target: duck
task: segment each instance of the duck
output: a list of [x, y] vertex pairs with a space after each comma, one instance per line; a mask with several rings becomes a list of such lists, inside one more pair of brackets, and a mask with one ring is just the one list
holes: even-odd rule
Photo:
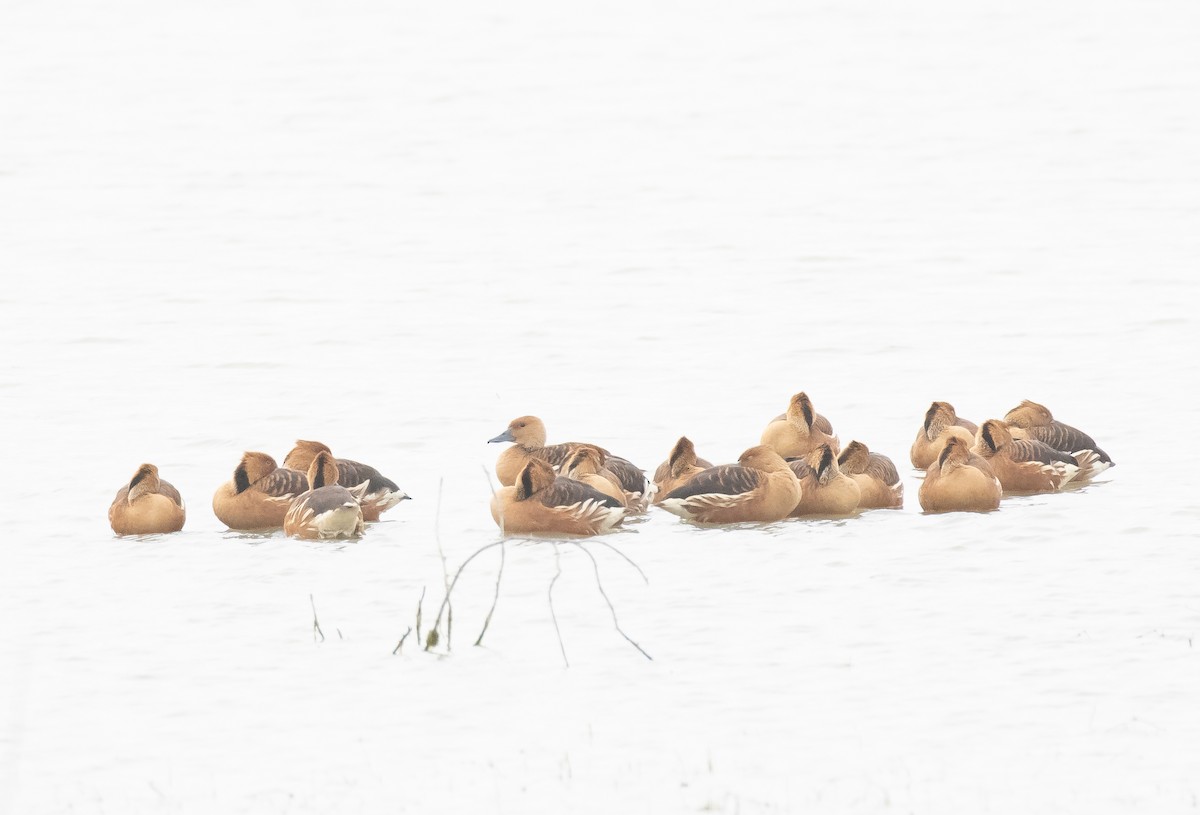
[[[488, 443], [512, 442], [513, 446], [504, 450], [498, 458], [496, 465], [497, 476], [502, 486], [513, 486], [519, 473], [530, 458], [538, 458], [547, 462], [555, 469], [559, 468], [573, 447], [580, 443], [572, 442], [546, 445], [546, 429], [542, 419], [531, 415], [514, 418], [502, 433], [488, 440]], [[610, 453], [602, 447], [594, 445], [604, 454], [603, 465], [619, 479], [623, 490], [635, 497], [635, 503], [649, 494], [649, 483], [643, 471], [628, 460]]]
[[901, 508], [903, 504], [903, 484], [894, 463], [887, 456], [870, 451], [865, 443], [854, 440], [844, 449], [838, 459], [840, 469], [857, 483], [860, 489], [859, 509], [880, 509]]
[[769, 446], [783, 458], [796, 458], [805, 456], [821, 444], [828, 444], [836, 456], [839, 449], [838, 439], [832, 435], [832, 428], [827, 420], [818, 421], [818, 416], [807, 393], [801, 392], [792, 396], [785, 414], [769, 423], [761, 435], [760, 444]]
[[[1075, 457], [1034, 439], [1015, 439], [1004, 420], [993, 419], [985, 421], [980, 427], [972, 451], [988, 461], [1006, 493], [1038, 493], [1058, 491], [1075, 479], [1080, 473], [1079, 462]], [[1087, 462], [1091, 461], [1095, 454], [1087, 450]]]
[[600, 448], [589, 444], [579, 444], [572, 449], [560, 468], [560, 475], [586, 484], [594, 489], [619, 501], [623, 507], [629, 508], [627, 495], [616, 476], [603, 466], [604, 454]]
[[820, 516], [824, 517], [848, 515], [854, 512], [859, 504], [861, 492], [859, 485], [855, 480], [840, 471], [838, 459], [829, 445], [823, 443], [802, 459], [789, 460], [788, 465], [799, 480], [801, 487], [801, 499], [789, 515], [793, 517]]
[[742, 452], [737, 464], [713, 466], [695, 475], [684, 484], [671, 490], [660, 503], [660, 507], [688, 521], [706, 524], [726, 524], [746, 522], [773, 522], [785, 519], [801, 500], [801, 484], [785, 460], [769, 445], [759, 445]]
[[494, 494], [490, 507], [492, 516], [503, 534], [566, 536], [591, 536], [611, 531], [620, 525], [626, 514], [624, 506], [615, 498], [600, 492], [584, 483], [556, 475], [551, 464], [532, 456], [519, 471], [514, 485], [503, 487]]
[[960, 511], [989, 512], [999, 508], [1002, 491], [1001, 483], [986, 460], [971, 452], [970, 444], [955, 435], [947, 438], [937, 459], [927, 468], [925, 477], [919, 489], [918, 498], [923, 510], [929, 513]]
[[243, 455], [230, 481], [218, 488], [213, 498], [213, 510], [218, 519], [233, 530], [246, 531], [270, 530], [282, 527], [292, 499], [310, 488], [305, 472], [279, 467], [271, 456], [263, 452], [249, 451]]
[[685, 436], [681, 436], [670, 452], [667, 459], [656, 470], [653, 478], [654, 488], [654, 504], [659, 505], [668, 492], [684, 484], [696, 475], [713, 466], [710, 462], [697, 456], [693, 442]]
[[1043, 442], [1057, 450], [1073, 454], [1083, 451], [1090, 451], [1095, 454], [1095, 461], [1090, 463], [1084, 478], [1089, 479], [1100, 472], [1115, 465], [1110, 456], [1098, 446], [1091, 436], [1071, 426], [1054, 419], [1049, 409], [1038, 403], [1028, 400], [1024, 400], [1005, 415], [1004, 420], [1013, 431], [1014, 438], [1028, 438]]
[[[365, 483], [367, 487], [361, 502], [361, 507], [364, 521], [371, 522], [378, 521], [382, 513], [411, 497], [373, 467], [349, 459], [335, 458], [338, 475], [338, 485], [348, 488], [355, 488]], [[298, 440], [284, 459], [282, 467], [307, 472], [312, 462], [320, 452], [331, 453], [330, 447], [318, 441]]]
[[364, 513], [360, 503], [370, 486], [367, 481], [360, 482], [353, 490], [339, 484], [339, 467], [331, 452], [322, 449], [314, 455], [307, 472], [308, 490], [296, 496], [290, 502], [283, 523], [285, 535], [306, 539], [324, 539], [356, 537], [364, 533]]
[[933, 401], [926, 413], [923, 423], [910, 450], [910, 459], [915, 469], [926, 470], [938, 457], [944, 442], [943, 436], [947, 434], [958, 437], [970, 446], [974, 443], [974, 436], [978, 429], [976, 424], [968, 420], [958, 417], [954, 408], [948, 401]]
[[139, 466], [128, 482], [119, 489], [108, 511], [109, 524], [117, 535], [143, 535], [175, 532], [181, 530], [185, 522], [186, 510], [180, 494], [172, 484], [160, 478], [158, 467], [148, 462]]

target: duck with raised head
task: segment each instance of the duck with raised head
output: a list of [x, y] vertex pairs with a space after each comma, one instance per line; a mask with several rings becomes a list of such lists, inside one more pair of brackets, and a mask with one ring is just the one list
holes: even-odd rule
[[831, 517], [851, 514], [858, 508], [861, 492], [859, 485], [854, 479], [841, 472], [837, 458], [828, 444], [821, 444], [805, 457], [788, 461], [789, 466], [798, 478], [801, 488], [801, 498], [791, 513], [791, 517]]
[[278, 467], [274, 459], [265, 452], [245, 452], [236, 468], [230, 481], [218, 488], [213, 499], [213, 510], [218, 519], [231, 529], [242, 531], [263, 531], [282, 527], [292, 498], [308, 490], [309, 484], [305, 473], [291, 469]]
[[[339, 485], [351, 489], [358, 489], [362, 484], [367, 484], [361, 507], [364, 521], [372, 522], [378, 521], [382, 513], [410, 497], [392, 481], [384, 476], [376, 468], [348, 459], [336, 458]], [[323, 451], [331, 453], [329, 446], [317, 441], [297, 440], [293, 448], [284, 459], [283, 467], [307, 472], [316, 455]]]
[[[1073, 481], [1080, 473], [1079, 463], [1075, 457], [1034, 439], [1015, 439], [1004, 421], [993, 419], [985, 421], [980, 427], [972, 451], [988, 461], [1006, 493], [1037, 493], [1057, 491]], [[1091, 462], [1095, 454], [1087, 450], [1085, 461]]]
[[769, 446], [785, 459], [803, 457], [821, 444], [827, 444], [836, 456], [839, 449], [838, 439], [833, 434], [829, 422], [817, 414], [807, 393], [801, 392], [792, 396], [785, 414], [769, 423], [761, 435], [760, 444]]
[[107, 513], [111, 526], [116, 535], [141, 535], [166, 533], [179, 531], [184, 525], [186, 514], [184, 503], [178, 490], [168, 482], [160, 478], [158, 469], [155, 465], [147, 463], [139, 466], [128, 482], [119, 489]]
[[838, 460], [841, 471], [855, 481], [860, 489], [859, 509], [901, 508], [903, 504], [903, 484], [896, 467], [889, 457], [870, 451], [866, 444], [855, 439], [843, 450]]
[[531, 535], [593, 535], [611, 531], [621, 523], [627, 511], [618, 500], [576, 480], [557, 476], [549, 463], [537, 458], [530, 458], [518, 473], [515, 485], [503, 487], [492, 497], [491, 510], [493, 518], [504, 534]]
[[1055, 420], [1049, 409], [1038, 403], [1024, 399], [1019, 405], [1008, 412], [1004, 418], [1016, 439], [1027, 438], [1042, 442], [1060, 451], [1073, 454], [1088, 451], [1094, 453], [1094, 461], [1090, 461], [1083, 476], [1085, 480], [1114, 465], [1110, 456], [1098, 446], [1091, 436], [1074, 427]]
[[323, 450], [316, 453], [309, 466], [306, 477], [311, 488], [292, 499], [284, 519], [284, 532], [289, 536], [307, 539], [327, 539], [357, 537], [364, 532], [364, 515], [359, 502], [369, 486], [363, 481], [352, 490], [340, 485], [338, 464], [330, 452]]
[[[513, 442], [512, 446], [503, 451], [498, 458], [496, 465], [497, 476], [502, 486], [513, 486], [519, 473], [531, 458], [539, 458], [558, 470], [572, 449], [581, 443], [575, 442], [546, 445], [547, 434], [544, 423], [537, 416], [522, 416], [511, 421], [503, 433], [488, 440], [488, 443]], [[632, 504], [645, 499], [649, 492], [649, 483], [643, 471], [626, 459], [613, 455], [599, 445], [593, 445], [604, 454], [603, 466], [617, 477], [623, 489], [631, 495]]]
[[987, 512], [998, 509], [1002, 493], [1002, 486], [988, 462], [971, 451], [969, 444], [956, 436], [944, 439], [944, 445], [936, 460], [927, 468], [925, 477], [919, 490], [918, 497], [923, 510], [930, 513], [965, 511]]
[[720, 465], [706, 469], [667, 494], [659, 504], [664, 509], [686, 520], [706, 524], [725, 524], [747, 522], [773, 522], [785, 519], [801, 500], [801, 485], [786, 461], [768, 445], [758, 445], [745, 451], [734, 465]]
[[684, 435], [674, 445], [667, 458], [656, 470], [654, 476], [654, 503], [659, 505], [668, 493], [686, 483], [693, 477], [713, 466], [710, 462], [697, 456], [693, 442]]
[[926, 412], [923, 423], [910, 450], [910, 460], [915, 468], [925, 470], [938, 458], [945, 441], [944, 435], [955, 436], [967, 442], [968, 446], [974, 443], [974, 436], [978, 429], [975, 423], [957, 416], [955, 409], [948, 401], [933, 401]]
[[605, 456], [601, 449], [593, 445], [579, 444], [570, 451], [559, 470], [560, 476], [581, 482], [618, 501], [628, 509], [628, 498], [616, 476], [604, 467], [603, 463]]

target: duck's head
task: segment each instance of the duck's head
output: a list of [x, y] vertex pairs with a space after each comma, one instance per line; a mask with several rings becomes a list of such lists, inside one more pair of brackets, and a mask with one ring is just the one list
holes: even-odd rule
[[787, 462], [772, 448], [767, 445], [758, 445], [748, 449], [742, 453], [738, 460], [738, 464], [744, 467], [770, 473], [772, 472], [785, 471], [792, 472]]
[[234, 480], [236, 492], [240, 494], [257, 481], [273, 472], [277, 467], [275, 460], [266, 453], [247, 451], [243, 456], [234, 472]]
[[337, 485], [339, 474], [336, 462], [332, 454], [327, 450], [320, 450], [313, 458], [307, 470], [307, 476], [310, 490], [315, 490], [321, 487]]
[[945, 428], [955, 424], [957, 420], [955, 409], [950, 403], [942, 401], [933, 401], [926, 413], [923, 425], [925, 436], [930, 441], [935, 440]]
[[511, 421], [505, 431], [496, 437], [489, 439], [489, 443], [500, 442], [513, 442], [526, 449], [536, 449], [545, 445], [546, 437], [546, 431], [543, 422], [535, 416], [522, 416]]
[[318, 441], [302, 440], [297, 440], [293, 448], [284, 459], [282, 466], [286, 468], [306, 472], [317, 454], [321, 452], [331, 452], [328, 446]]
[[684, 435], [676, 443], [669, 454], [668, 463], [671, 476], [675, 478], [679, 478], [692, 468], [696, 466], [697, 458], [693, 442]]
[[137, 470], [130, 479], [128, 486], [127, 503], [131, 503], [142, 495], [156, 493], [160, 486], [159, 472], [156, 466], [145, 462]]
[[815, 412], [811, 400], [804, 391], [794, 395], [790, 400], [786, 414], [787, 418], [790, 422], [802, 424], [811, 430], [815, 417]]
[[997, 419], [990, 419], [980, 425], [977, 436], [980, 450], [986, 457], [990, 457], [1012, 442], [1012, 437], [1005, 422]]
[[866, 471], [869, 460], [870, 451], [864, 443], [856, 440], [849, 443], [837, 459], [840, 470], [848, 474], [860, 474]]
[[828, 444], [821, 444], [809, 452], [806, 462], [816, 475], [817, 479], [822, 487], [838, 476], [840, 471], [837, 458]]
[[553, 484], [556, 476], [552, 467], [546, 462], [536, 458], [531, 458], [522, 469], [518, 475], [516, 482], [516, 501], [525, 500]]
[[1049, 409], [1038, 403], [1028, 400], [1023, 400], [1019, 405], [1008, 412], [1004, 418], [1008, 424], [1025, 429], [1037, 426], [1049, 426], [1053, 421], [1053, 417]]
[[566, 477], [575, 478], [579, 476], [599, 473], [603, 466], [605, 456], [602, 450], [594, 445], [584, 444], [578, 444], [571, 449], [562, 465], [561, 471]]
[[968, 443], [957, 436], [950, 436], [946, 440], [938, 457], [938, 466], [943, 472], [965, 464], [971, 455]]

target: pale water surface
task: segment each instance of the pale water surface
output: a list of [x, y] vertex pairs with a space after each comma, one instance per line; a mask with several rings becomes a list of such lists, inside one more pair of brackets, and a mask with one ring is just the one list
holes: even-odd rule
[[[549, 3], [17, 2], [0, 10], [0, 408], [6, 440], [0, 487], [7, 532], [0, 556], [0, 812], [807, 812], [1032, 813], [1185, 812], [1200, 806], [1200, 509], [1194, 479], [1200, 253], [1200, 8], [1194, 3]], [[499, 548], [472, 562], [455, 592], [453, 653], [422, 653], [414, 636], [393, 656], [423, 593], [426, 629], [443, 594], [442, 549], [450, 569], [499, 536], [487, 512], [494, 437], [516, 414], [542, 415], [554, 440], [593, 440], [652, 469], [683, 432], [711, 459], [732, 461], [801, 388], [840, 432], [892, 456], [906, 473], [907, 507], [845, 521], [697, 530], [659, 511], [606, 540], [640, 565], [649, 581], [603, 544], [507, 544], [498, 605], [482, 648], [472, 647], [493, 598]], [[996, 415], [1030, 397], [1095, 435], [1120, 464], [1105, 481], [1068, 494], [1009, 499], [992, 515], [922, 516], [906, 452], [929, 401], [946, 398], [976, 421]], [[247, 448], [283, 455], [296, 437], [317, 438], [390, 474], [415, 497], [353, 544], [314, 544], [228, 533], [211, 515], [210, 497]], [[141, 461], [154, 461], [190, 502], [184, 533], [142, 540], [114, 539], [104, 517], [113, 493]], [[649, 662], [616, 632], [588, 552], [626, 633], [654, 658]], [[326, 639], [314, 643], [310, 594]]]

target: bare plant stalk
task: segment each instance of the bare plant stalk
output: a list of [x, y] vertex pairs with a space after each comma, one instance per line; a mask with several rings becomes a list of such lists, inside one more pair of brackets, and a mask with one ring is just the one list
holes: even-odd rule
[[479, 555], [488, 550], [497, 546], [503, 546], [504, 540], [485, 545], [470, 555], [460, 566], [450, 583], [434, 624], [427, 637], [426, 651], [438, 643], [437, 631], [441, 622], [442, 616], [447, 610], [449, 603], [449, 599], [458, 580], [466, 566]]
[[[444, 606], [447, 610], [446, 643], [447, 651], [451, 651], [452, 608], [449, 604], [450, 592], [450, 583], [446, 556], [440, 540], [440, 513], [442, 501], [444, 478], [439, 478], [439, 485], [437, 503], [435, 513], [435, 539], [443, 568], [443, 579], [445, 595]], [[434, 627], [435, 632], [441, 620], [441, 611], [439, 611], [438, 619]], [[431, 633], [435, 645], [438, 638]]]
[[500, 553], [500, 567], [497, 574], [494, 598], [493, 603], [487, 615], [482, 629], [474, 645], [480, 646], [485, 633], [486, 633], [498, 601], [500, 590], [500, 585], [505, 563], [505, 556], [506, 550], [501, 540]]
[[560, 558], [560, 551], [557, 543], [552, 541], [551, 543], [554, 548], [556, 568], [556, 573], [550, 582], [548, 589], [548, 599], [551, 617], [553, 621], [564, 662], [565, 667], [569, 668], [569, 662], [565, 650], [565, 645], [562, 638], [560, 629], [554, 608], [552, 594], [554, 586], [562, 573]]
[[648, 578], [639, 565], [615, 546], [603, 540], [593, 540], [592, 542], [599, 544], [608, 548], [613, 551], [633, 567], [639, 573], [646, 585], [650, 584]]
[[420, 596], [416, 613], [416, 617], [415, 624], [417, 640], [421, 641], [421, 630], [422, 616], [423, 602], [426, 592], [426, 588], [424, 585]]
[[[413, 632], [413, 628], [410, 626], [403, 636], [400, 639], [397, 644], [392, 653], [394, 655], [398, 653], [401, 649], [405, 641], [409, 635]], [[419, 633], [418, 635], [418, 641], [419, 639]]]
[[321, 630], [317, 616], [317, 612], [315, 608], [315, 601], [312, 594], [310, 592], [310, 605], [312, 606], [313, 614], [313, 619], [314, 641], [317, 641], [317, 636], [320, 635], [320, 642], [324, 642], [325, 636]]
[[601, 582], [598, 563], [594, 555], [580, 542], [571, 541], [573, 544], [586, 554], [592, 563], [599, 591], [609, 608], [616, 631], [649, 660], [653, 661], [652, 657], [635, 641], [626, 634], [620, 626], [615, 609]]

